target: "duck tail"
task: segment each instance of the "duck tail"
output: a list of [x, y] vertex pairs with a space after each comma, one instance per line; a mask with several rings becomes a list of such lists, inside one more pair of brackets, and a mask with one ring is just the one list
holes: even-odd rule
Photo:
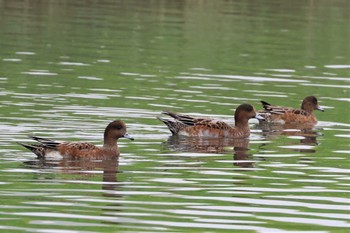
[[57, 142], [50, 139], [34, 136], [30, 136], [28, 137], [40, 143], [40, 146], [45, 148], [52, 149], [57, 149], [57, 145], [61, 143], [59, 142]]
[[263, 106], [264, 109], [268, 108], [268, 107], [272, 105], [265, 101], [260, 101]]
[[194, 126], [195, 124], [195, 118], [190, 116], [176, 113], [169, 111], [164, 111], [161, 113], [169, 116], [177, 120], [176, 122], [180, 124], [181, 126], [180, 122], [185, 125], [190, 126]]
[[179, 117], [177, 113], [169, 111], [162, 111], [162, 115], [163, 114], [167, 115], [175, 119], [178, 119]]
[[182, 123], [180, 122], [168, 120], [160, 117], [157, 117], [157, 119], [161, 121], [166, 125], [167, 125], [167, 126], [173, 135], [178, 134], [179, 130], [180, 131]]
[[31, 151], [36, 155], [37, 155], [38, 158], [44, 158], [45, 154], [45, 149], [42, 145], [38, 144], [26, 144], [18, 142], [16, 142], [20, 145], [26, 148]]

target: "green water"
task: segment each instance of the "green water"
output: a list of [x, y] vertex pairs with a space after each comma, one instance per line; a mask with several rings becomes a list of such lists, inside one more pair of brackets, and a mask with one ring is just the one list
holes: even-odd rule
[[[0, 0], [0, 146], [0, 229], [6, 232], [173, 232], [195, 231], [200, 232], [234, 231], [241, 232], [347, 232], [349, 228], [349, 193], [350, 67], [349, 24], [350, 1], [345, 0], [293, 1], [111, 1], [84, 0], [34, 1]], [[261, 128], [254, 119], [250, 122], [252, 134], [249, 139], [227, 142], [221, 148], [208, 147], [212, 142], [172, 138], [168, 130], [156, 117], [165, 109], [223, 119], [233, 124], [233, 110], [244, 101], [260, 109], [260, 99], [279, 105], [298, 107], [302, 99], [309, 95], [315, 95], [326, 111], [316, 113], [319, 123], [311, 130]], [[61, 140], [86, 141], [100, 145], [104, 128], [113, 119], [124, 119], [135, 141], [119, 140], [121, 155], [118, 161], [91, 161], [85, 162], [41, 161], [15, 142], [29, 142], [27, 135], [36, 135]]]

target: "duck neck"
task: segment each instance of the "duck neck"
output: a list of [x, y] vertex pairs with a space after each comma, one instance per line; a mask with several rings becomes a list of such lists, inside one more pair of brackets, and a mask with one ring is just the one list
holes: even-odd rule
[[248, 128], [249, 130], [249, 126], [248, 121], [247, 119], [235, 119], [235, 127], [243, 129]]
[[248, 124], [248, 120], [239, 120], [235, 122], [235, 128], [233, 128], [233, 131], [236, 131], [238, 137], [243, 137], [241, 138], [249, 137], [250, 133], [250, 129]]
[[301, 105], [301, 109], [312, 115], [313, 113], [313, 109], [314, 111], [313, 107], [307, 104], [302, 103], [304, 104]]
[[112, 137], [108, 137], [108, 135], [105, 135], [104, 140], [104, 144], [103, 146], [107, 148], [110, 148], [117, 147], [116, 139]]

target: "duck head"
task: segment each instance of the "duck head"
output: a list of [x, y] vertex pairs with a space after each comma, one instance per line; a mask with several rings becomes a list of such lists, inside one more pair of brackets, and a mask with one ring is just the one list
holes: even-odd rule
[[318, 110], [323, 112], [325, 110], [320, 106], [319, 106], [317, 98], [314, 96], [309, 96], [305, 98], [304, 99], [302, 103], [301, 108], [302, 109], [310, 113], [314, 111], [314, 110]]

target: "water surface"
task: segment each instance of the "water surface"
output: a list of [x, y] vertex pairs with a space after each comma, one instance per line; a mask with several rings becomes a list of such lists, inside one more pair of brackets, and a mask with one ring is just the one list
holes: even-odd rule
[[[7, 232], [117, 232], [221, 231], [258, 232], [346, 232], [349, 227], [349, 145], [350, 113], [349, 78], [350, 74], [349, 41], [349, 2], [345, 0], [333, 1], [265, 1], [261, 3], [246, 1], [46, 1], [14, 1], [0, 0], [0, 130], [0, 228]], [[249, 121], [252, 133], [249, 139], [216, 141], [170, 137], [170, 132], [156, 117], [164, 109], [201, 116], [220, 118], [232, 124], [234, 108], [246, 101], [260, 110], [259, 100], [263, 100], [281, 105], [298, 107], [304, 97], [315, 94], [326, 112], [317, 112], [318, 124], [310, 129], [261, 126], [254, 120]], [[36, 135], [60, 140], [85, 141], [101, 145], [104, 127], [113, 119], [124, 119], [136, 141], [120, 140], [119, 145], [122, 152], [118, 160], [77, 161], [51, 160], [40, 161], [30, 152], [20, 146], [15, 142], [29, 142], [27, 135]]]

